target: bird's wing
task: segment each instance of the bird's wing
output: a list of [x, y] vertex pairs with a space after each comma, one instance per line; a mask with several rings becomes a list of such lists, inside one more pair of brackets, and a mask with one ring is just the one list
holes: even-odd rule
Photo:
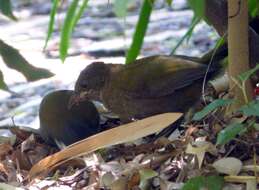
[[[93, 132], [98, 130], [94, 130], [90, 124], [83, 120], [79, 118], [75, 118], [73, 119], [68, 119], [66, 123], [64, 125], [64, 133], [63, 131], [61, 135], [64, 135], [65, 137], [66, 138], [62, 137], [62, 139], [66, 139], [65, 143], [64, 141], [63, 143], [66, 145], [68, 145], [80, 140], [86, 138], [86, 137], [94, 134], [95, 133]], [[60, 139], [55, 139], [55, 142], [59, 141], [62, 142]]]
[[158, 97], [165, 96], [172, 93], [176, 90], [191, 85], [195, 81], [203, 78], [206, 72], [207, 66], [196, 62], [175, 57], [163, 56], [154, 56], [152, 60], [149, 56], [150, 60], [140, 61], [133, 64], [125, 67], [114, 79], [113, 83], [113, 87], [118, 89], [122, 91], [130, 97], [135, 98], [153, 98]]

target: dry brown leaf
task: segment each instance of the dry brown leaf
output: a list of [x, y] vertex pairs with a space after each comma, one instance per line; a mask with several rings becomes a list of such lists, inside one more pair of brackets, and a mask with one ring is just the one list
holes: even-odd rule
[[22, 153], [20, 149], [18, 149], [14, 151], [12, 156], [12, 160], [17, 160], [17, 164], [18, 164], [20, 169], [23, 170], [29, 170], [32, 166], [32, 165], [29, 159], [27, 154], [23, 152]]
[[36, 142], [35, 137], [32, 133], [26, 140], [22, 142], [21, 147], [21, 152], [25, 152], [29, 150], [33, 150], [36, 146]]
[[7, 177], [6, 180], [6, 182], [10, 183], [12, 182], [16, 183], [18, 182], [17, 179], [17, 170], [16, 163], [7, 156], [5, 160], [2, 162], [1, 163], [3, 164], [5, 172], [6, 175], [3, 177]]
[[165, 113], [150, 117], [127, 124], [108, 130], [83, 140], [71, 145], [57, 153], [53, 155], [47, 157], [36, 164], [32, 168], [29, 173], [29, 177], [31, 178], [35, 177], [44, 171], [47, 171], [52, 169], [56, 166], [66, 161], [79, 156], [92, 152], [101, 148], [107, 147], [113, 145], [127, 142], [132, 141], [145, 136], [152, 134], [161, 130], [165, 128], [180, 118], [183, 115], [180, 113]]
[[139, 172], [135, 170], [131, 175], [127, 183], [127, 187], [129, 187], [126, 189], [133, 189], [134, 187], [139, 185], [140, 181], [140, 176]]
[[12, 146], [8, 143], [3, 143], [1, 144], [0, 145], [0, 158], [1, 158], [7, 155], [8, 153], [9, 155], [9, 152], [13, 150]]
[[127, 189], [127, 187], [128, 179], [125, 177], [120, 177], [120, 178], [116, 180], [112, 183], [110, 187], [111, 189], [112, 190], [123, 190]]
[[5, 179], [7, 179], [8, 175], [8, 173], [4, 164], [2, 163], [0, 163], [0, 175]]
[[50, 150], [48, 146], [44, 146], [40, 144], [36, 144], [38, 145], [32, 150], [26, 152], [27, 155], [29, 159], [32, 164], [33, 165], [38, 162], [42, 159], [46, 157], [48, 154], [49, 156]]

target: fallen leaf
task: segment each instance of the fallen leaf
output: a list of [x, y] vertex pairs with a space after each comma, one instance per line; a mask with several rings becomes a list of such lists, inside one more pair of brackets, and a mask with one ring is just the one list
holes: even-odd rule
[[127, 185], [128, 181], [126, 177], [120, 177], [120, 178], [116, 180], [112, 183], [110, 187], [111, 189], [112, 190], [123, 190], [127, 189]]
[[29, 173], [29, 178], [35, 177], [44, 171], [45, 172], [52, 169], [56, 166], [67, 161], [76, 157], [90, 153], [99, 149], [113, 145], [127, 142], [135, 140], [140, 138], [160, 131], [179, 119], [183, 115], [180, 113], [165, 113], [150, 117], [127, 124], [111, 129], [89, 137], [83, 140], [73, 144], [62, 150], [52, 155], [45, 158], [33, 166]]
[[3, 143], [1, 144], [0, 145], [0, 156], [1, 158], [5, 156], [10, 153], [10, 151], [14, 150], [13, 149], [12, 146], [8, 143]]
[[187, 153], [196, 155], [198, 160], [199, 167], [200, 169], [206, 152], [208, 152], [212, 149], [213, 145], [209, 142], [205, 141], [198, 141], [193, 144], [197, 146], [194, 146], [190, 144], [188, 144], [185, 152]]
[[231, 175], [237, 175], [241, 170], [243, 164], [242, 163], [239, 159], [232, 157], [226, 157], [228, 158], [223, 158], [214, 162], [212, 165], [216, 170], [220, 173]]
[[23, 190], [25, 189], [21, 188], [10, 185], [4, 183], [0, 183], [0, 189], [7, 190]]

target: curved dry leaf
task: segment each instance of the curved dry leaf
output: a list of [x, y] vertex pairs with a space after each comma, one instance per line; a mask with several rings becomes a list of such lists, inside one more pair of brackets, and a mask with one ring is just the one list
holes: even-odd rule
[[117, 127], [100, 133], [89, 137], [83, 140], [73, 144], [62, 150], [52, 155], [47, 157], [36, 164], [32, 168], [29, 173], [29, 178], [35, 177], [44, 171], [44, 173], [63, 163], [71, 159], [90, 153], [99, 149], [113, 145], [127, 142], [132, 141], [157, 132], [160, 131], [179, 119], [183, 115], [180, 113], [165, 113], [150, 117]]

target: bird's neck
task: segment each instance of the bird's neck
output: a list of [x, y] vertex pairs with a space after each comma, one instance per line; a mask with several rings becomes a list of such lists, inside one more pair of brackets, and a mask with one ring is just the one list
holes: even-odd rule
[[124, 65], [122, 64], [107, 64], [109, 69], [109, 73], [115, 73], [119, 72]]
[[124, 65], [122, 64], [107, 64], [107, 69], [108, 67], [105, 77], [105, 85], [104, 83], [103, 89], [107, 88], [109, 85], [111, 79], [112, 81], [113, 76], [116, 76], [118, 72], [120, 72]]

